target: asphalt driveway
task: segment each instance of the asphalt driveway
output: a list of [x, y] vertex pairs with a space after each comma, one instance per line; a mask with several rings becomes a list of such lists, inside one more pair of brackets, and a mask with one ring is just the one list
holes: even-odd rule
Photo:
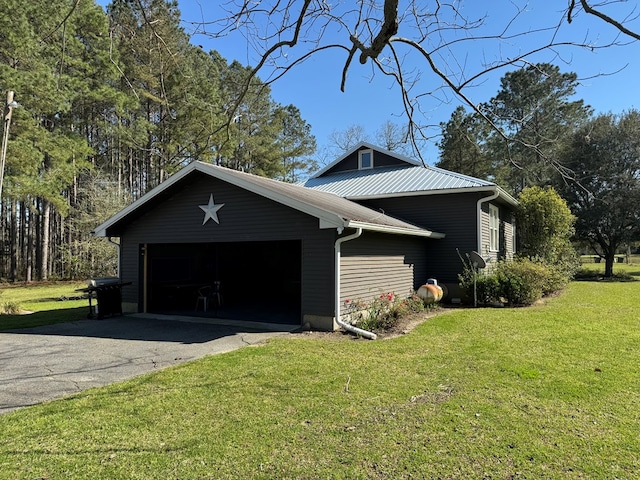
[[[239, 322], [226, 324], [203, 323], [165, 318], [126, 316], [99, 320], [87, 320], [25, 329], [0, 332], [0, 414], [19, 408], [66, 396], [93, 387], [105, 385], [212, 354], [222, 353], [248, 345], [256, 344], [274, 336], [287, 334], [287, 325], [270, 327]], [[280, 328], [276, 332], [270, 328]]]

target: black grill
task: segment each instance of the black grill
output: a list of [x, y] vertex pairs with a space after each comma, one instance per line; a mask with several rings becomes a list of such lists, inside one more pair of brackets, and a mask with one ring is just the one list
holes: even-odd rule
[[[123, 283], [118, 277], [109, 277], [105, 278], [89, 279], [87, 288], [78, 290], [88, 294], [89, 304], [89, 312], [86, 318], [95, 318], [102, 319], [106, 316], [122, 315], [121, 287], [132, 284], [129, 282]], [[93, 299], [96, 299], [96, 305], [91, 304]]]

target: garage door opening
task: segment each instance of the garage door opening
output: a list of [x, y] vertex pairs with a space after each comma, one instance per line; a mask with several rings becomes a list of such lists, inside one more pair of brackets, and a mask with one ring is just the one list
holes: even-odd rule
[[[147, 244], [146, 249], [145, 267], [141, 273], [142, 279], [146, 279], [147, 312], [287, 324], [301, 324], [301, 241], [271, 241], [266, 242], [248, 242], [189, 244]], [[219, 282], [221, 303], [216, 295], [207, 295], [215, 285]], [[208, 296], [207, 309], [203, 308], [205, 302], [198, 298], [203, 295]]]

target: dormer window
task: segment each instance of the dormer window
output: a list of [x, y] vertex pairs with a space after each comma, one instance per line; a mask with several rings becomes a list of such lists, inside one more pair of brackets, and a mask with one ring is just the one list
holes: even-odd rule
[[358, 167], [360, 170], [369, 169], [373, 168], [373, 150], [369, 149], [365, 150], [360, 150], [358, 153]]

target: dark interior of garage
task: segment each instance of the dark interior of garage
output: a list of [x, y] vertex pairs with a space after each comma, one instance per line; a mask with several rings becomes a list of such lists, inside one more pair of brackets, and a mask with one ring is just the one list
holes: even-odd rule
[[268, 241], [261, 242], [208, 243], [204, 244], [149, 244], [146, 248], [146, 266], [141, 273], [147, 282], [147, 312], [157, 313], [287, 324], [301, 324], [301, 241]]

